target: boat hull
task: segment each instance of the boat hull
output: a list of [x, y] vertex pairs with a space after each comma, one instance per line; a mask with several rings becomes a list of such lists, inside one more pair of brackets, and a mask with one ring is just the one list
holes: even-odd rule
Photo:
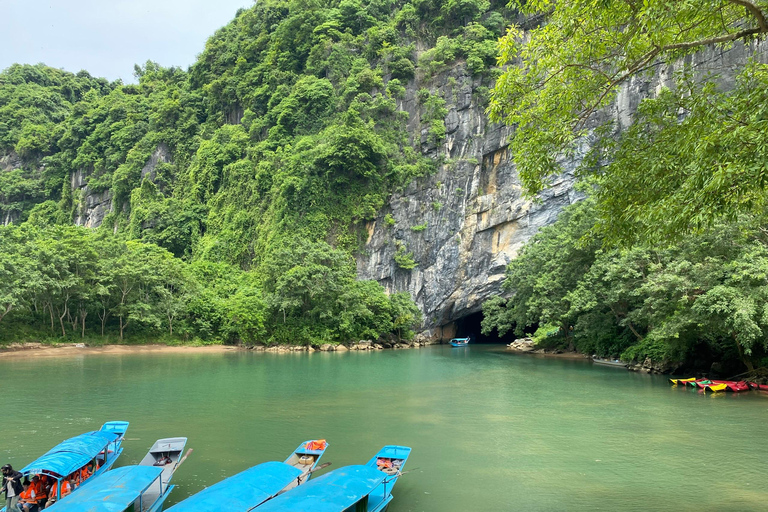
[[598, 365], [614, 367], [621, 368], [626, 368], [627, 364], [622, 362], [618, 360], [611, 360], [599, 358], [592, 358], [593, 363]]
[[450, 340], [450, 343], [452, 347], [464, 347], [468, 345], [470, 340], [470, 338], [455, 338]]

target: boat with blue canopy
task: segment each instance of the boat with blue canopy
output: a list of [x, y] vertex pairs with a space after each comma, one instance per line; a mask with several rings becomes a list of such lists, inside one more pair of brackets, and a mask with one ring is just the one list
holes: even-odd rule
[[465, 338], [454, 338], [450, 340], [450, 343], [452, 347], [463, 347], [468, 345], [470, 341], [470, 340], [469, 336]]
[[[100, 430], [88, 432], [63, 441], [40, 457], [20, 470], [23, 476], [30, 478], [36, 475], [52, 480], [56, 486], [56, 496], [50, 496], [51, 501], [61, 499], [62, 480], [67, 480], [73, 483], [72, 492], [76, 492], [86, 484], [90, 482], [97, 476], [109, 470], [122, 452], [122, 442], [129, 423], [121, 421], [106, 422]], [[6, 508], [1, 508], [0, 512], [4, 512]]]
[[163, 467], [153, 466], [132, 465], [114, 469], [96, 478], [84, 489], [63, 498], [45, 509], [52, 512], [159, 512], [162, 508], [164, 502], [174, 486], [165, 484], [162, 477]]
[[258, 512], [302, 512], [306, 511], [319, 512], [384, 512], [393, 498], [391, 490], [399, 477], [411, 451], [409, 447], [391, 445], [383, 448], [365, 465], [346, 466], [323, 475], [300, 487], [280, 495], [259, 507]]
[[282, 492], [300, 485], [308, 480], [328, 446], [324, 440], [309, 440], [301, 444], [284, 462], [272, 461], [257, 465], [213, 485], [169, 508], [167, 512], [217, 512], [221, 511], [246, 512], [256, 508]]

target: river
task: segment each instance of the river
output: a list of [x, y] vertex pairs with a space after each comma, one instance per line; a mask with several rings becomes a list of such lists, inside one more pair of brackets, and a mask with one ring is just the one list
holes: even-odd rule
[[506, 353], [502, 347], [477, 345], [458, 349], [447, 346], [371, 352], [270, 354], [249, 352], [104, 355], [0, 359], [0, 387], [4, 396], [0, 429], [0, 460], [21, 467], [67, 437], [98, 428], [106, 420], [129, 420], [131, 424], [118, 466], [138, 462], [157, 438], [187, 436], [193, 453], [175, 476], [169, 505], [245, 468], [267, 460], [283, 460], [303, 439], [324, 438], [331, 444], [323, 460], [334, 464], [323, 472], [349, 464], [365, 463], [383, 444], [402, 444], [414, 448], [406, 468], [411, 471], [397, 482], [390, 512], [424, 511], [764, 511], [768, 502], [768, 393], [708, 395], [669, 386], [665, 377], [644, 375], [578, 361]]

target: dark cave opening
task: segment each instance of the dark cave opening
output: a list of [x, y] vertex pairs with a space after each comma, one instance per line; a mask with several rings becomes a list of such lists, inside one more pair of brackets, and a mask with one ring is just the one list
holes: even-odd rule
[[481, 333], [481, 324], [483, 317], [482, 310], [455, 320], [454, 324], [456, 329], [455, 334], [456, 337], [471, 337], [471, 343], [490, 344], [508, 344], [512, 342], [515, 337], [512, 331], [508, 332], [503, 336], [499, 336], [495, 329], [488, 335]]

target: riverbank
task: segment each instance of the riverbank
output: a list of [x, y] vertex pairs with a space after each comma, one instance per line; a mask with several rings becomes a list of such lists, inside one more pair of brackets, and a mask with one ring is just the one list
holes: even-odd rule
[[163, 345], [159, 344], [87, 346], [81, 343], [65, 343], [53, 345], [38, 343], [15, 343], [0, 348], [0, 358], [5, 359], [11, 358], [44, 357], [43, 358], [93, 354], [110, 355], [146, 353], [168, 354], [197, 352], [207, 354], [215, 354], [232, 351], [241, 350], [240, 347], [220, 345], [208, 345], [204, 346], [194, 345]]
[[236, 351], [254, 351], [276, 353], [303, 352], [333, 352], [417, 348], [435, 343], [424, 341], [416, 341], [388, 344], [382, 344], [369, 341], [361, 341], [350, 345], [336, 344], [324, 344], [313, 346], [300, 345], [254, 346], [226, 345], [203, 345], [183, 344], [179, 345], [157, 344], [108, 344], [93, 346], [83, 343], [70, 343], [48, 344], [36, 342], [14, 343], [0, 347], [0, 358], [53, 357], [94, 354], [104, 355], [135, 354], [165, 354], [197, 352], [207, 354], [215, 354]]

